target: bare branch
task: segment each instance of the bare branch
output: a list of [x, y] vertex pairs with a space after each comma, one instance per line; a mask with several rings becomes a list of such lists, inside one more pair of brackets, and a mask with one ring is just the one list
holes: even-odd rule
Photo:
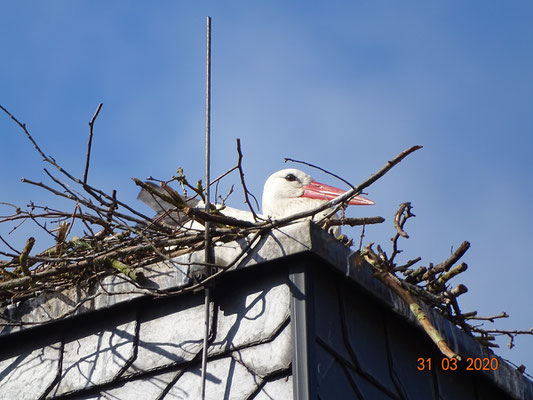
[[256, 203], [257, 208], [259, 209], [259, 205], [257, 200], [254, 195], [249, 192], [246, 186], [244, 176], [244, 172], [242, 166], [242, 161], [243, 155], [241, 149], [240, 140], [238, 137], [237, 140], [238, 164], [239, 173], [241, 181], [241, 184], [243, 188], [245, 199], [245, 201], [249, 208], [253, 216], [255, 222], [257, 222], [259, 218], [253, 208], [251, 204], [248, 196], [249, 194], [252, 196]]
[[338, 226], [342, 225], [345, 226], [356, 226], [376, 224], [382, 223], [386, 220], [384, 218], [379, 216], [371, 217], [350, 218], [330, 219], [325, 223], [325, 227]]
[[88, 175], [90, 158], [92, 142], [93, 134], [93, 129], [95, 121], [104, 103], [100, 103], [97, 108], [94, 114], [89, 123], [89, 136], [87, 148], [86, 162], [83, 183], [86, 184]]
[[350, 186], [350, 188], [355, 189], [355, 187], [348, 181], [344, 179], [338, 175], [331, 172], [327, 170], [313, 164], [303, 161], [293, 159], [289, 158], [284, 158], [285, 163], [289, 162], [300, 163], [319, 170], [331, 176], [332, 176]]
[[311, 216], [312, 216], [336, 205], [346, 201], [359, 194], [365, 189], [382, 177], [392, 168], [413, 152], [422, 148], [422, 146], [416, 145], [400, 153], [390, 161], [376, 173], [359, 185], [353, 189], [351, 189], [334, 199], [323, 204], [315, 209], [303, 212], [297, 213], [287, 217], [281, 218], [270, 223], [271, 227], [281, 226], [293, 221]]

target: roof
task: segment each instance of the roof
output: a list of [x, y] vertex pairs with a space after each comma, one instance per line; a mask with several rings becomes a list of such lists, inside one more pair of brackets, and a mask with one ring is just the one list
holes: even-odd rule
[[[419, 358], [437, 358], [438, 352], [419, 327], [416, 319], [403, 300], [375, 278], [370, 266], [349, 267], [350, 250], [326, 232], [308, 221], [276, 229], [264, 235], [247, 252], [252, 237], [214, 246], [216, 265], [231, 265], [215, 284], [216, 300], [211, 306], [212, 332], [208, 369], [213, 374], [208, 381], [208, 390], [219, 391], [257, 398], [275, 393], [314, 393], [319, 392], [333, 375], [323, 371], [315, 375], [315, 365], [340, 366], [355, 393], [361, 394], [367, 386], [391, 398], [399, 398], [409, 391], [409, 383], [400, 384], [389, 376], [406, 373], [397, 365], [408, 365], [414, 371], [403, 380], [418, 385], [422, 375], [414, 370], [413, 354], [419, 349]], [[139, 286], [122, 275], [110, 275], [89, 286], [72, 288], [31, 298], [2, 310], [7, 318], [32, 323], [28, 325], [4, 326], [0, 332], [0, 347], [7, 350], [0, 362], [0, 386], [14, 394], [21, 386], [35, 390], [38, 397], [45, 393], [55, 398], [84, 394], [94, 396], [142, 387], [160, 394], [163, 387], [170, 393], [186, 388], [193, 393], [198, 386], [199, 358], [203, 333], [203, 292], [190, 289], [194, 282], [194, 275], [203, 270], [204, 252], [198, 251], [144, 267], [147, 285]], [[453, 350], [466, 359], [498, 359], [496, 370], [475, 371], [478, 393], [486, 382], [515, 399], [533, 399], [533, 383], [449, 321], [422, 303], [422, 308]], [[347, 314], [350, 321], [360, 320], [367, 328], [377, 312], [387, 316], [387, 324], [362, 333], [345, 321]], [[364, 338], [370, 348], [372, 339], [376, 341], [374, 356], [370, 357], [356, 344], [347, 344], [352, 336]], [[424, 378], [429, 390], [435, 390], [435, 382], [442, 384], [450, 377], [441, 372]], [[395, 360], [400, 360], [390, 373], [382, 374]], [[228, 370], [234, 371], [233, 380], [228, 382]], [[387, 337], [383, 345], [377, 344], [383, 334]], [[85, 354], [85, 364], [80, 363], [80, 354]], [[23, 367], [34, 372], [30, 375], [24, 374]], [[339, 306], [344, 316], [337, 317]], [[242, 388], [242, 394], [237, 394], [237, 386]], [[335, 386], [342, 387], [338, 377]]]

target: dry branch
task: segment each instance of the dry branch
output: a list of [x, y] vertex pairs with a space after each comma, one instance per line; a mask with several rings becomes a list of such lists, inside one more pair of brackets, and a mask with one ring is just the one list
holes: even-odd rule
[[[201, 198], [205, 198], [204, 189], [200, 180], [196, 186], [189, 184], [182, 170], [178, 168], [178, 176], [168, 181], [160, 181], [161, 188], [134, 179], [135, 183], [150, 193], [156, 201], [164, 202], [174, 207], [155, 219], [146, 216], [119, 199], [115, 190], [109, 194], [87, 184], [87, 180], [94, 124], [102, 105], [100, 104], [91, 120], [84, 177], [80, 180], [69, 173], [52, 158], [44, 153], [30, 134], [27, 127], [0, 105], [1, 109], [20, 127], [44, 161], [52, 165], [69, 180], [65, 183], [45, 169], [45, 172], [60, 189], [56, 189], [46, 184], [25, 179], [23, 181], [75, 202], [74, 212], [69, 212], [30, 204], [28, 211], [4, 202], [13, 208], [13, 215], [0, 216], [0, 223], [20, 224], [30, 219], [56, 239], [54, 246], [36, 255], [31, 255], [33, 243], [29, 238], [23, 251], [19, 252], [0, 236], [0, 240], [13, 252], [0, 252], [11, 259], [0, 262], [0, 301], [5, 304], [28, 298], [42, 292], [61, 289], [82, 282], [97, 282], [99, 278], [110, 273], [121, 273], [136, 289], [129, 293], [140, 293], [157, 297], [173, 296], [204, 288], [237, 263], [250, 251], [260, 237], [271, 230], [314, 215], [331, 208], [331, 215], [345, 206], [347, 201], [367, 188], [421, 146], [414, 146], [400, 153], [365, 181], [357, 186], [330, 172], [307, 162], [289, 159], [285, 160], [305, 164], [336, 177], [351, 187], [346, 193], [312, 210], [276, 220], [260, 221], [249, 200], [253, 195], [247, 190], [242, 163], [241, 140], [237, 140], [238, 163], [209, 184], [217, 184], [232, 171], [238, 170], [246, 202], [256, 222], [243, 221], [226, 216], [213, 205], [208, 212], [192, 206], [195, 200], [185, 198], [167, 184], [174, 180], [178, 181], [184, 190], [188, 188]], [[475, 312], [462, 314], [456, 298], [467, 291], [466, 286], [459, 284], [450, 290], [448, 282], [466, 269], [465, 262], [453, 267], [470, 247], [466, 241], [446, 260], [440, 264], [415, 267], [421, 257], [414, 258], [399, 266], [394, 261], [401, 252], [398, 245], [399, 237], [409, 238], [405, 228], [406, 221], [413, 216], [411, 203], [402, 203], [393, 220], [395, 229], [390, 256], [378, 245], [377, 254], [368, 246], [361, 250], [365, 226], [385, 221], [380, 217], [325, 219], [325, 227], [338, 225], [363, 226], [360, 249], [366, 260], [375, 269], [376, 277], [402, 298], [430, 337], [447, 357], [458, 357], [431, 324], [422, 310], [420, 300], [436, 309], [470, 334], [478, 334], [485, 345], [494, 346], [492, 340], [499, 335], [508, 335], [512, 347], [515, 335], [533, 333], [529, 331], [486, 330], [466, 323], [471, 320], [493, 321], [508, 316], [504, 313], [490, 317], [477, 317]], [[251, 238], [238, 255], [226, 266], [203, 264], [218, 269], [215, 273], [186, 288], [163, 290], [142, 287], [142, 267], [162, 260], [173, 262], [175, 256], [204, 248], [204, 233], [185, 228], [185, 222], [176, 220], [176, 225], [170, 227], [162, 221], [176, 210], [199, 223], [209, 222], [215, 224], [212, 234], [213, 243], [231, 241], [241, 237]], [[81, 221], [87, 230], [86, 237], [67, 239], [76, 220]], [[74, 182], [82, 188], [79, 193], [68, 181]], [[47, 221], [58, 225], [55, 230], [47, 227]], [[395, 275], [396, 271], [404, 274], [405, 281]], [[73, 312], [79, 308], [86, 299], [76, 304]], [[101, 227], [97, 233], [93, 229], [95, 225]], [[19, 320], [8, 324], [23, 324]], [[67, 317], [70, 312], [59, 318]]]
[[100, 103], [97, 108], [94, 114], [89, 123], [89, 136], [87, 148], [86, 162], [84, 175], [83, 179], [83, 183], [86, 184], [87, 182], [88, 175], [91, 150], [93, 134], [93, 130], [94, 124], [103, 105], [103, 103]]
[[330, 219], [325, 223], [325, 227], [338, 226], [352, 226], [350, 227], [356, 226], [376, 224], [382, 223], [386, 220], [383, 217], [378, 216], [372, 217], [350, 218]]
[[238, 166], [241, 183], [245, 197], [245, 201], [253, 216], [255, 222], [257, 222], [259, 218], [256, 213], [251, 204], [249, 198], [250, 194], [254, 199], [258, 208], [259, 206], [256, 198], [249, 191], [246, 186], [242, 164], [243, 155], [241, 149], [240, 139], [236, 139], [237, 146], [238, 158], [238, 162], [237, 166]]
[[331, 200], [316, 208], [315, 209], [304, 212], [297, 213], [290, 216], [278, 219], [271, 223], [271, 227], [278, 227], [294, 221], [312, 216], [337, 205], [348, 201], [355, 196], [361, 194], [361, 192], [386, 174], [391, 169], [409, 155], [414, 152], [422, 148], [422, 146], [416, 145], [402, 152], [391, 160], [376, 173], [355, 188], [349, 190], [335, 199]]
[[[435, 327], [431, 323], [424, 312], [421, 307], [414, 299], [408, 291], [402, 287], [401, 282], [393, 273], [389, 272], [389, 267], [386, 260], [379, 256], [372, 250], [371, 246], [368, 246], [361, 251], [360, 256], [372, 267], [375, 272], [374, 276], [380, 280], [397, 294], [406, 304], [414, 315], [421, 326], [443, 354], [450, 358], [456, 358], [461, 361], [461, 357], [451, 349]], [[352, 259], [357, 260], [357, 256]]]

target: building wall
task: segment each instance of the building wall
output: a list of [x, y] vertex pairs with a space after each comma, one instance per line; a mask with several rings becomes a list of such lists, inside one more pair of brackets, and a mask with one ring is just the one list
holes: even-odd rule
[[[440, 368], [442, 356], [419, 326], [404, 302], [373, 277], [370, 268], [348, 268], [349, 250], [326, 233], [307, 222], [267, 233], [244, 257], [240, 252], [245, 242], [216, 247], [215, 255], [219, 265], [239, 257], [240, 261], [215, 282], [209, 315], [209, 341], [206, 387], [207, 399], [285, 400], [394, 399], [448, 400], [517, 399], [533, 400], [533, 383], [500, 360], [497, 371], [467, 371], [464, 362], [454, 372]], [[75, 288], [26, 300], [2, 310], [0, 316], [31, 323], [16, 327], [5, 325], [0, 333], [0, 399], [120, 399], [124, 400], [199, 399], [201, 383], [201, 355], [205, 324], [204, 293], [200, 291], [161, 298], [145, 295], [118, 274], [105, 278], [94, 288]], [[159, 263], [147, 267], [145, 272], [152, 290], [175, 290], [191, 285], [189, 266], [202, 261], [200, 252], [183, 256], [179, 263]], [[426, 313], [453, 349], [464, 357], [497, 357], [445, 319], [424, 305]], [[418, 369], [420, 359], [432, 359], [432, 368]], [[90, 301], [77, 306], [82, 298]]]
[[[424, 332], [408, 323], [359, 287], [348, 282], [341, 276], [316, 268], [313, 275], [314, 321], [318, 392], [321, 400], [345, 398], [362, 399], [437, 399], [441, 400], [484, 399], [504, 399], [511, 398], [492, 383], [478, 374], [466, 370], [467, 364], [460, 362], [456, 371], [443, 370], [441, 363], [443, 357]], [[424, 369], [419, 371], [421, 357], [425, 360]], [[432, 360], [431, 371], [427, 366], [427, 358]], [[492, 397], [486, 397], [488, 387]]]
[[[5, 400], [46, 398], [61, 399], [200, 399], [202, 342], [204, 333], [204, 296], [200, 293], [159, 300], [137, 299], [114, 308], [14, 334], [0, 339], [2, 347], [0, 366], [0, 398]], [[247, 399], [292, 398], [291, 357], [290, 298], [286, 274], [280, 272], [263, 275], [261, 280], [244, 279], [239, 276], [223, 281], [215, 288], [212, 315], [206, 390], [208, 399]]]

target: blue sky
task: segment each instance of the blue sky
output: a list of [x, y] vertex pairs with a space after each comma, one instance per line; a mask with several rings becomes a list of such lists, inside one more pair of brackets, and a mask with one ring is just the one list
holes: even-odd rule
[[[464, 239], [473, 245], [464, 258], [470, 269], [454, 282], [466, 284], [470, 291], [461, 298], [462, 310], [491, 316], [505, 310], [512, 316], [495, 326], [504, 329], [530, 329], [533, 325], [531, 298], [533, 267], [529, 252], [533, 239], [532, 182], [533, 118], [533, 3], [525, 1], [478, 3], [450, 1], [429, 4], [424, 2], [336, 1], [310, 7], [308, 2], [203, 2], [202, 7], [185, 2], [163, 1], [153, 4], [125, 1], [52, 1], [5, 3], [0, 18], [3, 57], [0, 66], [0, 103], [25, 122], [45, 152], [80, 177], [83, 173], [89, 120], [100, 102], [105, 103], [95, 126], [89, 182], [106, 190], [117, 189], [120, 198], [135, 205], [137, 190], [130, 177], [170, 177], [180, 165], [194, 179], [203, 177], [205, 17], [213, 16], [213, 177], [236, 164], [235, 138], [241, 138], [248, 186], [260, 199], [263, 182], [272, 172], [285, 167], [283, 157], [306, 160], [333, 171], [357, 184], [402, 150], [417, 143], [424, 146], [368, 190], [376, 206], [351, 209], [349, 216], [381, 215], [389, 220], [383, 226], [367, 228], [366, 240], [389, 246], [392, 216], [401, 202], [412, 201], [416, 218], [406, 227], [412, 239], [402, 242], [404, 260], [422, 255], [422, 264], [442, 262]], [[43, 205], [57, 200], [36, 188], [20, 183], [20, 176], [45, 181], [44, 164], [17, 127], [5, 116], [0, 114], [0, 200], [23, 205], [30, 200]], [[508, 352], [504, 338], [497, 353], [518, 364], [533, 366], [533, 337], [519, 337], [513, 350]], [[0, 226], [0, 233], [13, 243], [20, 243], [33, 229], [10, 235]], [[237, 190], [229, 203], [244, 208], [242, 196]], [[318, 180], [339, 185], [328, 177], [308, 170]], [[235, 175], [225, 185], [239, 182]], [[360, 230], [347, 231], [357, 238]]]

